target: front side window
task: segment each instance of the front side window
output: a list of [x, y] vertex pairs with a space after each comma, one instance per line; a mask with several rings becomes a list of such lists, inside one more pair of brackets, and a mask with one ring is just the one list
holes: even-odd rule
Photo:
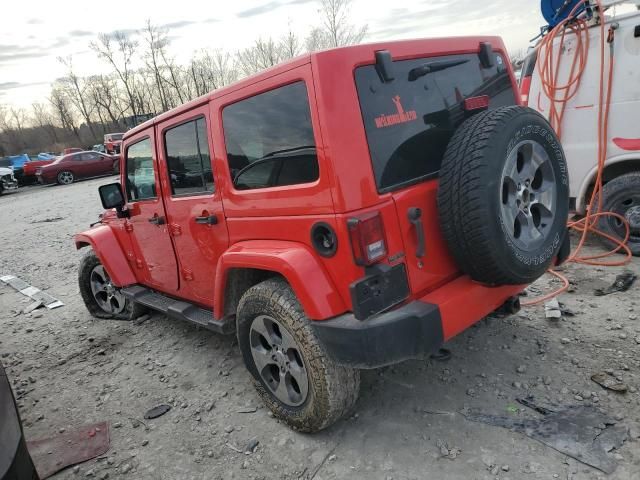
[[214, 183], [206, 132], [206, 124], [204, 118], [199, 118], [170, 129], [165, 132], [165, 139], [166, 159], [169, 173], [172, 192], [173, 196], [202, 194], [214, 192]]
[[319, 179], [319, 169], [307, 91], [304, 82], [299, 81], [255, 96], [225, 107], [223, 111], [223, 123], [228, 162], [234, 187], [239, 190], [253, 189], [309, 183]]
[[156, 188], [153, 161], [152, 144], [150, 139], [146, 138], [128, 147], [126, 155], [126, 168], [127, 174], [126, 183], [127, 198], [131, 201], [135, 201], [156, 198]]

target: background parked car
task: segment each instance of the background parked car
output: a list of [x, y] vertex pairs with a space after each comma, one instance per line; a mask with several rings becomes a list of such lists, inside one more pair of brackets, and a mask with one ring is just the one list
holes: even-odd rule
[[14, 176], [12, 168], [8, 167], [0, 167], [0, 195], [7, 190], [14, 190], [18, 188], [18, 183]]
[[83, 151], [62, 156], [51, 163], [38, 168], [36, 174], [40, 183], [45, 184], [55, 183], [62, 184], [70, 184], [80, 178], [86, 178], [117, 173], [119, 170], [119, 157], [108, 155], [93, 151]]
[[104, 136], [104, 144], [106, 149], [106, 153], [111, 154], [120, 154], [120, 148], [124, 133], [111, 133]]

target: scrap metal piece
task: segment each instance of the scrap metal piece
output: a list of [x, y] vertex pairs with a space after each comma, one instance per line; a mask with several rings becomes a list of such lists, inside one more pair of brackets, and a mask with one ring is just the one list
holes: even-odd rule
[[554, 410], [537, 407], [529, 400], [523, 404], [538, 411], [545, 410], [549, 411], [541, 418], [506, 417], [499, 415], [492, 415], [469, 411], [463, 414], [467, 420], [502, 427], [523, 434], [581, 462], [610, 475], [617, 467], [617, 461], [610, 452], [621, 447], [628, 437], [629, 433], [627, 427], [620, 425], [606, 414], [592, 406], [561, 406]]
[[110, 446], [109, 425], [106, 421], [88, 425], [51, 437], [26, 442], [28, 449], [40, 478], [44, 479], [69, 466], [84, 462], [107, 452]]
[[64, 303], [51, 295], [43, 291], [36, 287], [29, 285], [28, 283], [17, 277], [12, 275], [0, 276], [0, 281], [9, 285], [22, 294], [34, 300], [42, 303], [46, 308], [51, 309], [57, 308], [63, 306]]
[[629, 289], [633, 284], [637, 277], [633, 272], [627, 270], [622, 273], [616, 276], [614, 283], [604, 288], [599, 288], [594, 290], [594, 295], [598, 296], [602, 296], [617, 292], [623, 292]]

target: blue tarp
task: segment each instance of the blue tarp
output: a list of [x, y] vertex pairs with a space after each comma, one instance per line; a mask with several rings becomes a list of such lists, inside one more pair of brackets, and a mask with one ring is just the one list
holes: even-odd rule
[[25, 163], [29, 162], [30, 160], [29, 156], [25, 154], [21, 154], [23, 155], [17, 155], [9, 156], [7, 157], [9, 161], [10, 161], [14, 168], [19, 168], [23, 167]]

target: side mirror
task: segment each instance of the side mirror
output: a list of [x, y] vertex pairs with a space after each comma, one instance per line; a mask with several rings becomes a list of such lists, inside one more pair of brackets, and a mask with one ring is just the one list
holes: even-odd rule
[[105, 209], [110, 209], [115, 208], [119, 217], [124, 216], [123, 208], [125, 204], [124, 197], [122, 190], [121, 184], [116, 182], [110, 184], [99, 186], [99, 194], [102, 205]]

